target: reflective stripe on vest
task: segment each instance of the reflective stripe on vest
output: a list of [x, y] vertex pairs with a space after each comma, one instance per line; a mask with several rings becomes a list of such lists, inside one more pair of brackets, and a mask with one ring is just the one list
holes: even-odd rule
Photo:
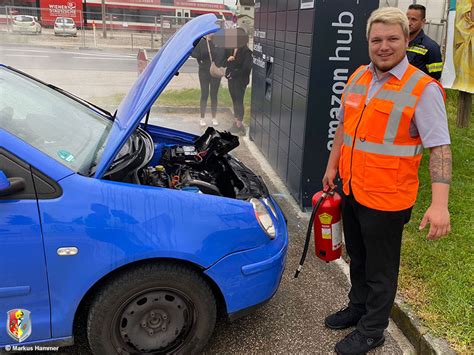
[[[374, 97], [382, 100], [391, 101], [395, 104], [390, 113], [384, 136], [383, 144], [381, 144], [356, 140], [355, 149], [368, 152], [396, 156], [401, 156], [405, 157], [419, 155], [423, 150], [422, 145], [402, 146], [393, 144], [397, 134], [401, 120], [403, 112], [406, 107], [414, 108], [417, 101], [417, 96], [411, 94], [418, 82], [425, 74], [420, 71], [415, 71], [401, 89], [401, 91], [387, 90], [380, 90]], [[350, 83], [347, 93], [360, 94], [365, 93], [368, 88], [364, 85]], [[345, 133], [344, 140], [345, 145], [352, 147], [353, 138]], [[348, 145], [345, 141], [351, 140]], [[364, 90], [362, 93], [362, 87]]]
[[[423, 151], [423, 145], [416, 145], [404, 146], [400, 145], [380, 144], [366, 141], [362, 141], [359, 139], [357, 139], [354, 148], [356, 150], [363, 151], [368, 153], [372, 153], [386, 155], [401, 157], [412, 157], [421, 154]], [[349, 147], [351, 147], [353, 143], [353, 140], [351, 136], [345, 133], [344, 134], [344, 144]]]
[[[365, 85], [361, 85], [357, 84], [356, 83], [364, 73], [365, 71], [366, 70], [362, 69], [357, 72], [356, 72], [354, 76], [347, 87], [345, 91], [346, 93], [350, 93], [361, 94], [365, 95], [367, 88]], [[345, 99], [347, 95], [345, 93], [344, 98], [342, 105], [345, 103]]]

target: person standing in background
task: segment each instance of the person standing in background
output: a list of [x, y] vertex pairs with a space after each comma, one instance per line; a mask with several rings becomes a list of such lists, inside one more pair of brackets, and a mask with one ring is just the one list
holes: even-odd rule
[[214, 126], [218, 125], [217, 115], [218, 93], [220, 86], [221, 78], [212, 77], [210, 73], [211, 61], [210, 54], [212, 55], [212, 59], [217, 66], [221, 67], [225, 66], [226, 58], [226, 54], [225, 49], [216, 47], [208, 36], [202, 38], [193, 51], [191, 55], [193, 57], [197, 60], [199, 68], [198, 72], [201, 91], [200, 104], [200, 126], [202, 127], [206, 126], [205, 118], [208, 98], [210, 94], [211, 106], [212, 123]]
[[424, 33], [423, 28], [426, 21], [426, 10], [425, 6], [417, 4], [413, 4], [408, 7], [407, 15], [409, 22], [409, 31], [410, 35], [409, 40], [409, 46], [407, 50], [407, 55], [409, 63], [413, 65], [432, 77], [437, 80], [440, 80], [443, 67], [442, 57], [439, 45]]
[[245, 44], [239, 48], [235, 48], [232, 55], [228, 57], [227, 64], [226, 77], [228, 80], [229, 91], [233, 102], [234, 116], [234, 122], [229, 131], [232, 133], [236, 133], [244, 136], [246, 132], [243, 121], [245, 111], [244, 104], [244, 99], [246, 88], [249, 83], [252, 66], [252, 52], [247, 45], [248, 39], [248, 36], [242, 28], [238, 28], [237, 31], [240, 32], [237, 36], [245, 36], [247, 40]]

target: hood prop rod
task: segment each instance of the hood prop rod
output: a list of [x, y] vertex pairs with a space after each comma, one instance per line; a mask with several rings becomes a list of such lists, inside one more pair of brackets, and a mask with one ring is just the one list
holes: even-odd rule
[[151, 108], [150, 108], [147, 113], [144, 125], [144, 130], [146, 131], [150, 115]]

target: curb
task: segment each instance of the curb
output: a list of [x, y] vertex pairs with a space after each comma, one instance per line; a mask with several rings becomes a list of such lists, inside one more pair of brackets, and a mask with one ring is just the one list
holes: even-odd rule
[[432, 336], [429, 332], [427, 328], [422, 325], [420, 320], [414, 313], [412, 307], [405, 302], [398, 294], [391, 312], [391, 318], [413, 345], [417, 353], [422, 354], [456, 354], [456, 352], [451, 348], [446, 340]]
[[[417, 354], [442, 355], [448, 355], [457, 354], [449, 345], [447, 341], [441, 338], [437, 338], [430, 334], [427, 328], [422, 325], [420, 320], [415, 314], [411, 306], [406, 303], [401, 296], [397, 294], [391, 313], [391, 319], [411, 344]], [[305, 223], [309, 223], [310, 212], [302, 212], [286, 187], [270, 165], [266, 160], [261, 152], [253, 142], [247, 133], [243, 141], [254, 157], [259, 160], [262, 166], [272, 180], [279, 192], [284, 193], [288, 198], [295, 211]], [[350, 282], [348, 258], [346, 261], [346, 254], [344, 249], [343, 257], [335, 262], [337, 266], [346, 276]], [[390, 331], [390, 324], [387, 330]], [[407, 353], [412, 353], [409, 349]]]

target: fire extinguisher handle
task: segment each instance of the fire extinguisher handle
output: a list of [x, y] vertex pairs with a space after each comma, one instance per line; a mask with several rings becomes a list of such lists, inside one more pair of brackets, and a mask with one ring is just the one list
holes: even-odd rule
[[334, 185], [334, 187], [327, 186], [323, 189], [323, 193], [327, 194], [325, 195], [329, 195], [333, 196], [335, 192], [335, 190], [337, 187], [337, 185]]

